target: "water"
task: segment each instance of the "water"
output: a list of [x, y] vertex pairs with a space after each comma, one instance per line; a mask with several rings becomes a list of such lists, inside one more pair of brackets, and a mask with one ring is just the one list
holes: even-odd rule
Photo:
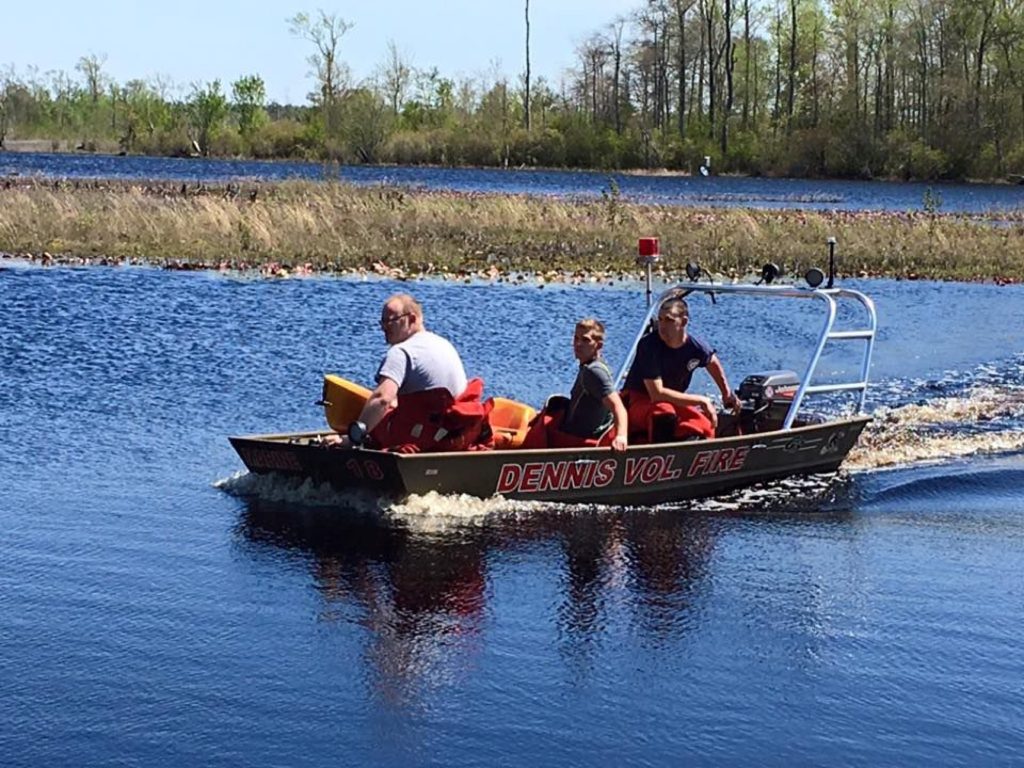
[[0, 153], [0, 176], [84, 179], [132, 179], [142, 181], [157, 179], [188, 183], [338, 178], [357, 185], [390, 185], [471, 193], [492, 193], [594, 198], [617, 191], [623, 201], [684, 206], [859, 211], [923, 211], [927, 200], [941, 212], [976, 214], [1020, 213], [1024, 206], [1024, 186], [1000, 184], [936, 184], [875, 181], [783, 179], [712, 176], [638, 175], [602, 172], [514, 170], [396, 166], [329, 166], [321, 163], [139, 157], [66, 154]]
[[[859, 282], [878, 302], [881, 324], [869, 406], [879, 417], [848, 472], [692, 504], [639, 509], [575, 508], [436, 497], [391, 504], [245, 475], [226, 434], [320, 427], [316, 398], [324, 370], [366, 380], [380, 356], [379, 304], [391, 291], [411, 288], [425, 303], [430, 327], [453, 338], [491, 391], [535, 402], [572, 381], [571, 321], [587, 313], [607, 319], [613, 363], [630, 343], [640, 286], [592, 289], [317, 279], [274, 281], [149, 269], [46, 269], [9, 264], [0, 273], [0, 517], [0, 765], [174, 766], [736, 764], [1019, 765], [1024, 744], [1020, 627], [1024, 618], [1024, 288], [877, 281]], [[732, 377], [792, 363], [791, 348], [812, 334], [808, 320], [726, 298], [693, 307], [695, 328], [715, 341]]]

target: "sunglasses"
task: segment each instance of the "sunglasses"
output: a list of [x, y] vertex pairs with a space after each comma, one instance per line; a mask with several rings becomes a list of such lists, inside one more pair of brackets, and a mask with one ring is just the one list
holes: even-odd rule
[[411, 316], [412, 313], [407, 312], [390, 318], [381, 318], [380, 325], [382, 329], [386, 329], [399, 321], [404, 318]]

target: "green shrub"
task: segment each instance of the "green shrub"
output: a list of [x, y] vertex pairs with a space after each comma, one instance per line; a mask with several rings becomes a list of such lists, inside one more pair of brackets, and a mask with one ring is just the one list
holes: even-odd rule
[[1024, 175], [1024, 141], [1019, 143], [1008, 152], [1005, 159], [1006, 168], [1006, 172], [1010, 174]]
[[1001, 176], [1002, 163], [1000, 159], [998, 151], [994, 142], [988, 142], [980, 147], [971, 166], [970, 175], [975, 178], [995, 178]]
[[210, 139], [209, 155], [220, 157], [234, 157], [241, 156], [244, 152], [244, 141], [235, 129], [223, 129]]
[[431, 151], [429, 138], [424, 132], [401, 130], [391, 135], [385, 142], [381, 155], [390, 162], [403, 165], [419, 165], [429, 162]]
[[489, 136], [482, 132], [460, 127], [450, 132], [446, 146], [446, 155], [445, 164], [456, 165], [485, 166], [500, 165], [501, 149]]
[[761, 145], [755, 132], [739, 130], [731, 136], [728, 147], [728, 155], [725, 161], [727, 171], [747, 174], [758, 174], [761, 169]]
[[[703, 164], [705, 156], [711, 154], [707, 149], [707, 142], [697, 142], [692, 138], [680, 139], [677, 134], [674, 134], [662, 144], [661, 155], [662, 162], [665, 168], [696, 174]], [[717, 158], [712, 157], [713, 164]]]
[[255, 158], [303, 158], [311, 156], [311, 148], [308, 143], [308, 129], [307, 125], [294, 120], [280, 120], [259, 126], [250, 139], [250, 150]]
[[945, 177], [949, 166], [948, 158], [941, 150], [930, 147], [920, 140], [911, 143], [909, 157], [909, 172], [911, 178], [923, 180], [937, 180]]
[[902, 131], [893, 131], [886, 139], [885, 153], [887, 159], [885, 169], [888, 175], [907, 180], [915, 179], [929, 181], [945, 178], [949, 170], [949, 160], [944, 153], [931, 147], [919, 138], [910, 135]]

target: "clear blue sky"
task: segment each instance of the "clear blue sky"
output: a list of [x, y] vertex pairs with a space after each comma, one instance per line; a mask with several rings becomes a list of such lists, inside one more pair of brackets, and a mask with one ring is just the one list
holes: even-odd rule
[[[287, 20], [300, 10], [313, 14], [319, 7], [354, 24], [341, 42], [341, 54], [356, 79], [367, 77], [386, 57], [388, 41], [393, 40], [408, 61], [417, 68], [437, 67], [445, 77], [491, 77], [496, 61], [501, 72], [513, 79], [524, 70], [524, 0], [366, 0], [362, 2], [294, 4], [256, 0], [178, 0], [169, 3], [158, 0], [11, 0], [0, 13], [0, 67], [11, 65], [23, 76], [28, 66], [37, 67], [40, 74], [61, 69], [78, 78], [74, 66], [84, 54], [107, 55], [104, 71], [121, 83], [134, 78], [168, 77], [184, 94], [192, 82], [220, 79], [228, 91], [232, 81], [244, 74], [259, 74], [265, 80], [269, 100], [302, 104], [312, 85], [306, 60], [312, 45], [290, 35]], [[534, 77], [544, 76], [556, 87], [565, 68], [575, 65], [574, 49], [580, 42], [643, 5], [641, 0], [531, 0], [531, 69]]]

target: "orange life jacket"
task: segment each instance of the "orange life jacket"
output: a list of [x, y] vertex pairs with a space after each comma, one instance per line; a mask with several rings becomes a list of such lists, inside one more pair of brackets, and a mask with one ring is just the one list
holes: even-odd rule
[[490, 437], [487, 418], [493, 405], [492, 401], [481, 401], [483, 382], [479, 377], [468, 381], [466, 390], [455, 398], [443, 387], [398, 396], [396, 405], [370, 433], [371, 444], [384, 449], [405, 453], [467, 450], [486, 442]]

